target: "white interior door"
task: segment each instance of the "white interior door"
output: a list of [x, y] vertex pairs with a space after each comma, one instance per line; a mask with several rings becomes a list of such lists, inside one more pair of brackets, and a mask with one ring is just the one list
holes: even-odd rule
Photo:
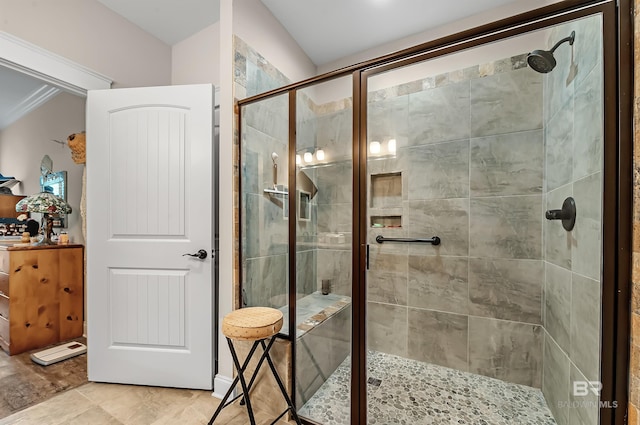
[[[196, 85], [89, 91], [87, 103], [87, 274], [88, 376], [90, 381], [206, 389], [212, 389], [214, 354], [213, 304], [214, 282], [212, 251], [214, 214], [213, 173], [213, 86]], [[208, 255], [203, 259], [182, 255], [195, 253], [202, 249]]]

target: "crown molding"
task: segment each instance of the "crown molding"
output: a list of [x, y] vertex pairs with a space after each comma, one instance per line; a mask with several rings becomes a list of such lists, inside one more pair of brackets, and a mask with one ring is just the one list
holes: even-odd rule
[[7, 67], [39, 79], [46, 83], [80, 96], [86, 96], [88, 90], [111, 88], [112, 81], [111, 79], [92, 70], [5, 32], [0, 32], [0, 65]]

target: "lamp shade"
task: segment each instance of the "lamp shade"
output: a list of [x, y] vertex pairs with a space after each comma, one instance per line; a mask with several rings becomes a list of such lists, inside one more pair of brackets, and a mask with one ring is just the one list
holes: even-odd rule
[[54, 195], [54, 194], [46, 192], [40, 192], [40, 193], [29, 196], [19, 201], [16, 205], [16, 212], [46, 213], [51, 214], [65, 214], [73, 212], [71, 206], [61, 198]]

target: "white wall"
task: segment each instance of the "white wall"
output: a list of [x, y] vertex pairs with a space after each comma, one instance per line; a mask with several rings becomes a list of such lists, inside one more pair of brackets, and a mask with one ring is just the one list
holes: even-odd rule
[[[0, 132], [0, 170], [2, 174], [15, 177], [22, 182], [11, 189], [15, 195], [29, 195], [40, 192], [40, 163], [45, 154], [51, 156], [54, 171], [67, 171], [67, 201], [74, 210], [68, 216], [68, 232], [72, 242], [84, 244], [81, 228], [80, 205], [83, 165], [75, 164], [71, 158], [71, 151], [67, 146], [54, 143], [52, 139], [65, 141], [70, 134], [85, 130], [85, 99], [66, 93], [61, 93], [48, 102], [12, 124]], [[57, 234], [60, 229], [53, 229]]]
[[0, 0], [0, 31], [4, 31], [58, 54], [107, 76], [114, 80], [113, 88], [124, 87], [167, 85], [171, 83], [171, 48], [95, 0]]
[[172, 61], [171, 84], [175, 85], [186, 84], [213, 83], [216, 87], [220, 87], [220, 22], [216, 22], [188, 38], [172, 46]]
[[[94, 0], [35, 0], [31, 1], [15, 0], [0, 0], [0, 29], [107, 76], [114, 80], [113, 87], [124, 87], [166, 85], [171, 84], [171, 48]], [[14, 193], [31, 194], [39, 191], [39, 163], [46, 153], [53, 159], [55, 170], [68, 170], [68, 199], [75, 211], [69, 216], [70, 236], [75, 241], [83, 243], [79, 220], [79, 204], [81, 189], [82, 166], [72, 162], [68, 147], [51, 143], [50, 139], [65, 140], [69, 134], [85, 130], [85, 103], [84, 99], [64, 93], [58, 96], [4, 130], [0, 134], [0, 173], [14, 176], [23, 181], [21, 185], [14, 188]]]
[[259, 53], [293, 82], [300, 81], [315, 76], [317, 72], [317, 68], [297, 43], [260, 0], [240, 0], [233, 2], [233, 33], [244, 41]]

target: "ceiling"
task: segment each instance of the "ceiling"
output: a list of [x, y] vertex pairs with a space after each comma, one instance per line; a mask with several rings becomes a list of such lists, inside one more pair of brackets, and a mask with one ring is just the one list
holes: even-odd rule
[[[320, 66], [365, 50], [508, 4], [522, 2], [521, 0], [403, 0], [260, 0], [292, 36], [315, 64]], [[219, 20], [220, 0], [97, 0], [103, 4], [168, 45], [176, 44]], [[37, 80], [0, 67], [0, 84], [3, 94], [0, 98], [0, 130], [57, 94], [60, 90], [45, 85]]]
[[[260, 0], [292, 36], [315, 64], [319, 66], [370, 48], [508, 4], [519, 0], [455, 0], [453, 2], [438, 0]], [[169, 45], [173, 45], [219, 20], [219, 0], [97, 0], [106, 6]]]

